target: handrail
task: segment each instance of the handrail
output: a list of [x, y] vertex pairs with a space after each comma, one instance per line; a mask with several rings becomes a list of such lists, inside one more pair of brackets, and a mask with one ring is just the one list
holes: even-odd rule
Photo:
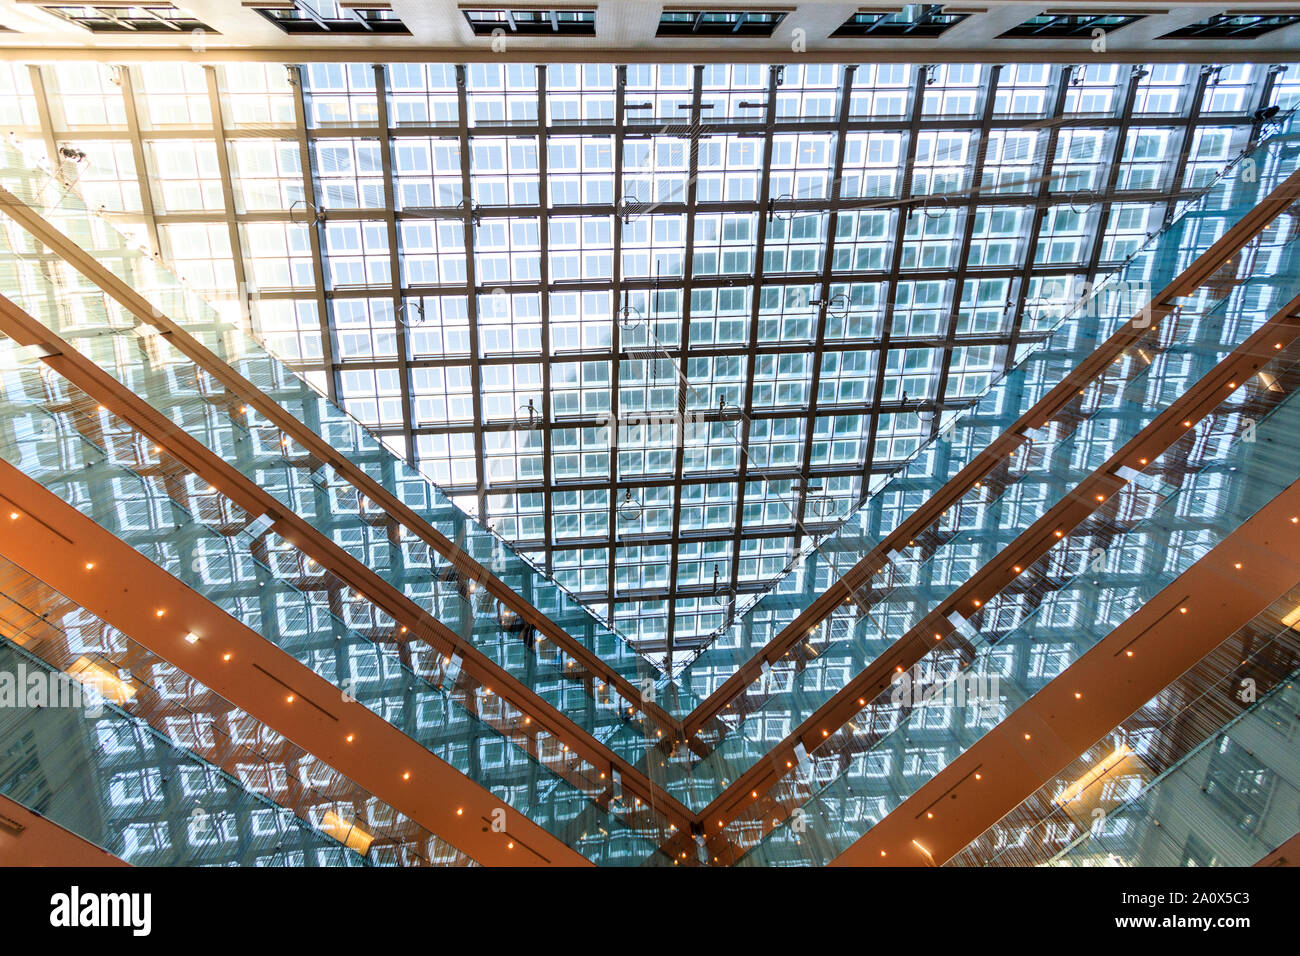
[[[1300, 506], [1300, 484], [1297, 480], [1169, 584], [1145, 606], [1099, 642], [840, 853], [831, 865], [928, 865], [908, 844], [921, 836], [934, 864], [942, 864], [1031, 794], [1051, 776], [1147, 702], [1179, 674], [1196, 663], [1295, 584], [1300, 575], [1300, 535], [1286, 531]], [[1253, 568], [1247, 581], [1233, 569], [1246, 561]], [[1171, 613], [1180, 607], [1195, 607], [1194, 614]], [[1116, 680], [1115, 667], [1125, 668], [1124, 680]], [[1138, 653], [1130, 658], [1124, 651], [1137, 647]]]

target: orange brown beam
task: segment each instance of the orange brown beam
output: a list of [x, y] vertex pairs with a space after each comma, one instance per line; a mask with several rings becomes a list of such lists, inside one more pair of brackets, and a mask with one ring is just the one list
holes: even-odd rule
[[[956, 759], [841, 853], [831, 865], [934, 865], [947, 861], [1144, 705], [1169, 684], [1288, 591], [1300, 577], [1300, 531], [1291, 520], [1300, 515], [1299, 480], [1284, 491]], [[921, 845], [934, 860], [932, 864], [916, 846]]]
[[34, 812], [5, 796], [0, 795], [0, 867], [124, 867], [130, 865], [119, 858], [51, 820]]
[[1287, 867], [1300, 866], [1300, 833], [1297, 834], [1257, 862], [1254, 866], [1265, 867]]
[[[357, 701], [344, 698], [338, 688], [235, 619], [11, 465], [0, 460], [0, 553], [90, 612], [352, 780], [372, 794], [483, 865], [590, 865], [584, 857]], [[496, 833], [489, 825], [495, 811], [505, 812], [505, 831]], [[187, 632], [200, 637], [195, 644], [184, 639]]]
[[1024, 432], [1051, 418], [1149, 328], [1171, 313], [1170, 300], [1194, 291], [1221, 269], [1245, 244], [1300, 197], [1300, 170], [1281, 183], [1154, 297], [1149, 308], [1127, 322], [1032, 407], [872, 549], [693, 710], [682, 722], [683, 733], [690, 739], [761, 675], [763, 661], [775, 662], [813, 628], [854, 595], [887, 562], [887, 553], [899, 550], [942, 515], [1024, 441]]

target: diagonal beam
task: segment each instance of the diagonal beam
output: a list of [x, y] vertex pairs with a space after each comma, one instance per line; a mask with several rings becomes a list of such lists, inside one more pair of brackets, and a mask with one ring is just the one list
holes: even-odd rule
[[800, 742], [811, 752], [832, 730], [837, 730], [882, 692], [887, 693], [894, 675], [913, 667], [934, 648], [933, 641], [954, 632], [953, 618], [966, 617], [1018, 579], [1021, 567], [1030, 567], [1057, 544], [1057, 540], [1092, 515], [1126, 483], [1116, 473], [1125, 465], [1137, 471], [1175, 443], [1192, 424], [1212, 413], [1223, 401], [1227, 384], [1246, 380], [1265, 361], [1300, 337], [1300, 299], [1298, 295], [1096, 469], [940, 604], [812, 714], [772, 752], [779, 759], [757, 762], [705, 811], [720, 821], [760, 802], [761, 794], [785, 773], [777, 767]]

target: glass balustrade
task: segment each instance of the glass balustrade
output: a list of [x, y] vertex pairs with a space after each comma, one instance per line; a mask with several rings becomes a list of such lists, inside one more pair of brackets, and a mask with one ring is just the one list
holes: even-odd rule
[[[1111, 865], [1139, 860], [1141, 865], [1168, 865], [1179, 862], [1177, 854], [1186, 853], [1183, 863], [1248, 865], [1286, 839], [1298, 824], [1287, 816], [1296, 807], [1294, 792], [1281, 781], [1294, 779], [1293, 761], [1286, 761], [1279, 779], [1270, 766], [1234, 780], [1207, 770], [1197, 751], [1218, 747], [1235, 733], [1234, 724], [1260, 718], [1271, 732], [1249, 750], [1257, 756], [1267, 752], [1270, 740], [1291, 741], [1297, 729], [1293, 682], [1300, 664], [1300, 632], [1288, 624], [1300, 600], [1300, 587], [1295, 587], [1235, 632], [948, 861], [947, 866], [1041, 866], [1060, 859], [1087, 865]], [[1219, 825], [1225, 798], [1256, 797], [1260, 810], [1227, 829]], [[1195, 795], [1186, 787], [1165, 785], [1190, 771], [1202, 781]], [[1185, 812], [1199, 821], [1194, 836], [1172, 822]], [[1155, 816], [1145, 814], [1140, 803], [1161, 805]], [[1153, 796], [1152, 791], [1164, 788], [1167, 797]], [[1115, 853], [1117, 845], [1133, 855]]]
[[[632, 704], [641, 734], [632, 734], [625, 719], [605, 742], [631, 760], [648, 767], [643, 751], [660, 740], [660, 727], [636, 714], [642, 697], [677, 708], [674, 687], [562, 587], [529, 564], [498, 535], [469, 516], [435, 486], [246, 335], [226, 321], [148, 257], [131, 248], [111, 226], [89, 214], [73, 191], [60, 190], [8, 148], [0, 159], [0, 180], [223, 360], [382, 485], [459, 548], [479, 562], [639, 690]], [[154, 404], [164, 407], [178, 423], [204, 423], [195, 436], [208, 443], [213, 429], [244, 428], [259, 434], [272, 461], [235, 461], [247, 474], [270, 471], [268, 490], [360, 557], [378, 561], [375, 570], [399, 587], [414, 586], [409, 578], [428, 579], [428, 572], [459, 581], [463, 588], [480, 588], [481, 582], [464, 580], [448, 559], [395, 522], [328, 465], [310, 457], [303, 449], [281, 444], [285, 436], [220, 386], [216, 380], [174, 352], [163, 369], [115, 352], [143, 324], [113, 304], [77, 303], [38, 311], [57, 330], [79, 328], [73, 343], [98, 356], [115, 356], [104, 366]], [[37, 315], [42, 249], [15, 226], [10, 226], [8, 275], [0, 290]], [[509, 628], [475, 630], [473, 637], [506, 668], [530, 652], [531, 630], [511, 616]], [[70, 268], [54, 260], [48, 268], [57, 275], [57, 294], [65, 299], [101, 297], [101, 290]], [[567, 679], [582, 665], [563, 659]], [[60, 316], [68, 310], [89, 312], [78, 320]], [[319, 502], [323, 497], [336, 507], [327, 512]], [[107, 311], [109, 320], [93, 318]]]
[[44, 706], [0, 706], [0, 793], [131, 864], [162, 866], [273, 865], [349, 866], [363, 863], [362, 855], [312, 828], [279, 806], [242, 788], [239, 781], [186, 750], [109, 701], [80, 691], [82, 684], [28, 655], [7, 638], [0, 638], [0, 675], [12, 676], [18, 693], [32, 694], [40, 685]]
[[1298, 826], [1295, 809], [1300, 805], [1300, 749], [1296, 741], [1300, 708], [1299, 672], [1256, 702], [1251, 708], [1122, 805], [1109, 811], [1099, 823], [1048, 863], [1053, 866], [1252, 866], [1296, 834]]

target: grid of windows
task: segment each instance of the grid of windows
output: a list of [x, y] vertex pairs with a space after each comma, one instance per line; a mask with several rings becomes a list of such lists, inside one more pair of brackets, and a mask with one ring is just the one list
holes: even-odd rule
[[286, 2], [255, 6], [254, 10], [287, 33], [298, 34], [325, 33], [377, 33], [409, 35], [409, 30], [386, 3], [355, 2], [355, 0], [286, 0]]
[[497, 35], [546, 36], [550, 35], [595, 36], [595, 9], [542, 9], [517, 7], [506, 9], [466, 9], [462, 11], [475, 35]]
[[679, 36], [715, 36], [769, 37], [787, 14], [780, 11], [721, 11], [675, 10], [669, 9], [662, 11], [656, 36], [662, 37]]
[[41, 9], [59, 18], [78, 25], [92, 32], [153, 32], [158, 33], [200, 30], [214, 32], [202, 22], [170, 3], [143, 3], [139, 4], [114, 3], [110, 4], [77, 5], [71, 4], [42, 5]]
[[943, 13], [943, 4], [907, 4], [899, 11], [860, 11], [855, 13], [831, 34], [831, 38], [850, 37], [937, 37], [953, 26], [967, 18], [970, 14], [960, 13]]
[[[1297, 103], [1300, 80], [1279, 67], [981, 65], [552, 65], [310, 65], [305, 67], [139, 65], [106, 80], [84, 63], [40, 67], [56, 124], [51, 138], [86, 150], [79, 176], [113, 218], [234, 315], [249, 315], [263, 339], [433, 478], [655, 655], [689, 650], [725, 623], [732, 601], [765, 587], [813, 537], [826, 532], [1043, 334], [1072, 288], [1114, 268], [1258, 131], [1260, 107]], [[28, 68], [0, 67], [0, 115], [34, 145], [44, 143]]]

